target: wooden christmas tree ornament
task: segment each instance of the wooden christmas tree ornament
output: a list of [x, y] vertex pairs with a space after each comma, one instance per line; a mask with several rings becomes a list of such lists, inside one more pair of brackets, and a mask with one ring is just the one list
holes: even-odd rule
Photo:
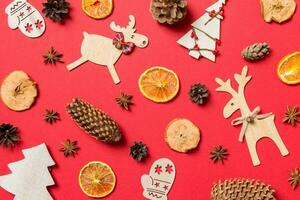
[[192, 23], [192, 29], [183, 36], [176, 42], [189, 50], [189, 55], [195, 59], [199, 59], [200, 57], [204, 57], [211, 61], [215, 62], [216, 58], [218, 54], [217, 46], [221, 45], [220, 36], [220, 28], [221, 22], [224, 18], [224, 5], [226, 4], [226, 0], [218, 0], [218, 1], [206, 9], [204, 14], [198, 19]]
[[252, 112], [249, 108], [244, 95], [244, 90], [247, 83], [251, 80], [251, 76], [247, 76], [248, 69], [246, 65], [243, 69], [241, 74], [234, 74], [234, 78], [238, 84], [238, 91], [236, 91], [231, 87], [231, 83], [230, 78], [225, 82], [218, 78], [214, 79], [221, 86], [216, 89], [217, 92], [226, 92], [232, 95], [233, 98], [226, 104], [223, 111], [223, 117], [228, 118], [239, 109], [241, 113], [241, 117], [234, 119], [231, 123], [233, 126], [242, 125], [241, 131], [239, 137], [239, 141], [243, 142], [244, 137], [245, 137], [253, 164], [255, 166], [259, 165], [260, 161], [256, 149], [256, 145], [257, 141], [264, 137], [269, 138], [276, 144], [279, 149], [282, 156], [288, 155], [289, 153], [280, 136], [276, 128], [274, 121], [275, 117], [273, 113], [259, 114], [261, 109], [258, 105]]
[[8, 16], [8, 24], [9, 28], [14, 29], [15, 29], [19, 28], [22, 33], [28, 37], [32, 38], [36, 38], [40, 36], [44, 33], [46, 26], [45, 22], [39, 11], [26, 0], [14, 0], [6, 7], [5, 12]]
[[12, 172], [11, 174], [0, 176], [0, 187], [11, 193], [15, 195], [15, 200], [53, 200], [50, 194], [47, 190], [47, 186], [55, 185], [55, 183], [49, 171], [48, 167], [55, 165], [55, 163], [51, 157], [49, 153], [45, 144], [44, 143], [39, 145], [22, 151], [25, 157], [24, 159], [13, 163], [9, 163], [8, 167]]
[[110, 73], [115, 84], [119, 84], [120, 80], [114, 65], [122, 54], [127, 54], [131, 53], [135, 46], [142, 48], [145, 48], [148, 44], [148, 38], [143, 35], [135, 33], [135, 17], [132, 15], [128, 16], [130, 20], [127, 27], [122, 27], [118, 26], [115, 22], [111, 22], [110, 27], [113, 31], [117, 32], [117, 36], [113, 39], [109, 38], [99, 35], [89, 34], [86, 32], [83, 33], [84, 37], [81, 48], [81, 52], [82, 56], [77, 60], [71, 64], [67, 65], [67, 69], [70, 71], [87, 61], [90, 61], [96, 64], [103, 65], [107, 66]]
[[157, 160], [152, 164], [149, 174], [150, 175], [146, 174], [142, 175], [141, 179], [141, 183], [144, 190], [143, 195], [146, 199], [151, 200], [167, 200], [168, 198], [168, 194], [172, 186], [175, 179], [176, 173], [176, 171], [174, 163], [170, 160], [166, 158], [162, 158]]

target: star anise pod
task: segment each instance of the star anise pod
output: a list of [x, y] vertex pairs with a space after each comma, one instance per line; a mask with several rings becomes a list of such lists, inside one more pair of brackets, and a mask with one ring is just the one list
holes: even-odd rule
[[18, 128], [10, 124], [8, 124], [2, 123], [4, 124], [0, 124], [0, 146], [2, 145], [6, 148], [10, 147], [14, 147], [15, 143], [19, 142], [20, 141], [20, 137], [18, 133]]
[[224, 164], [224, 160], [227, 160], [228, 154], [229, 156], [228, 150], [224, 148], [220, 145], [219, 145], [215, 147], [214, 148], [210, 153], [210, 158], [214, 163], [218, 163], [216, 162], [221, 161], [223, 165]]
[[296, 122], [299, 122], [300, 120], [300, 111], [299, 113], [298, 108], [299, 107], [295, 106], [292, 108], [293, 107], [288, 106], [286, 111], [285, 116], [283, 120], [284, 123], [288, 123], [292, 125], [293, 126], [295, 126]]
[[117, 104], [118, 104], [123, 108], [127, 110], [131, 109], [130, 108], [130, 105], [134, 104], [132, 102], [133, 95], [132, 97], [132, 95], [128, 95], [122, 92], [121, 93], [120, 97], [117, 97], [116, 100]]
[[75, 157], [75, 155], [76, 155], [79, 148], [77, 145], [77, 141], [72, 141], [69, 139], [67, 139], [63, 144], [63, 148], [62, 146], [59, 150], [64, 153], [65, 158], [66, 157], [71, 156]]
[[57, 63], [55, 62], [62, 62], [61, 60], [63, 56], [64, 55], [58, 52], [52, 47], [51, 46], [50, 51], [49, 49], [45, 55], [43, 55], [45, 65], [46, 64], [50, 64], [52, 65]]
[[295, 189], [299, 186], [300, 182], [300, 172], [298, 168], [296, 168], [290, 172], [290, 177], [288, 181], [289, 181], [289, 183], [293, 188], [294, 189]]
[[61, 120], [60, 119], [59, 113], [53, 110], [50, 110], [46, 109], [46, 112], [44, 116], [44, 120], [49, 123], [52, 124], [56, 122], [57, 120]]

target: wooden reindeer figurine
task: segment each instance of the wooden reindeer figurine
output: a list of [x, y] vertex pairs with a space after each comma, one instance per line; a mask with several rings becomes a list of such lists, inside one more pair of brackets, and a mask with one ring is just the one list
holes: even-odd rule
[[241, 117], [235, 119], [230, 123], [234, 126], [243, 124], [240, 132], [239, 141], [242, 142], [244, 137], [245, 137], [254, 167], [260, 164], [260, 161], [256, 149], [256, 145], [257, 141], [264, 137], [269, 138], [276, 144], [279, 149], [282, 156], [288, 155], [289, 153], [286, 147], [281, 139], [279, 134], [274, 123], [274, 114], [270, 113], [259, 115], [260, 107], [256, 107], [253, 111], [250, 110], [247, 104], [244, 94], [244, 90], [247, 83], [251, 80], [251, 76], [247, 76], [248, 69], [246, 65], [243, 69], [241, 74], [235, 74], [234, 77], [238, 85], [238, 90], [237, 92], [232, 88], [230, 78], [225, 82], [218, 78], [214, 80], [221, 86], [216, 89], [216, 91], [221, 92], [226, 92], [232, 95], [233, 98], [225, 105], [223, 112], [224, 118], [229, 118], [235, 111], [240, 110], [241, 114]]
[[95, 35], [84, 32], [84, 39], [82, 43], [81, 50], [82, 57], [67, 66], [67, 69], [70, 71], [87, 61], [90, 61], [96, 64], [103, 65], [107, 66], [115, 84], [119, 84], [120, 80], [116, 71], [114, 65], [119, 58], [123, 54], [121, 53], [128, 54], [133, 50], [134, 46], [137, 46], [141, 48], [145, 48], [148, 43], [148, 38], [143, 35], [135, 33], [136, 29], [134, 29], [135, 25], [135, 17], [132, 15], [128, 16], [130, 20], [127, 27], [121, 27], [115, 24], [115, 22], [111, 22], [110, 26], [112, 30], [118, 33], [114, 39], [109, 38], [99, 35]]

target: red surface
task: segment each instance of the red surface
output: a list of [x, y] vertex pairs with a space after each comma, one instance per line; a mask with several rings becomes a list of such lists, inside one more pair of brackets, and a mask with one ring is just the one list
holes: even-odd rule
[[[153, 20], [149, 11], [149, 1], [131, 1], [115, 0], [115, 7], [112, 15], [106, 19], [97, 21], [86, 16], [81, 10], [79, 1], [72, 1], [71, 19], [67, 20], [64, 25], [53, 23], [46, 18], [47, 28], [45, 34], [37, 39], [28, 39], [18, 30], [10, 30], [6, 23], [5, 7], [10, 1], [0, 1], [1, 15], [0, 75], [1, 79], [12, 70], [21, 69], [25, 71], [39, 84], [39, 97], [32, 109], [20, 113], [11, 111], [0, 102], [0, 122], [12, 123], [19, 127], [22, 143], [12, 150], [0, 149], [0, 174], [10, 173], [6, 164], [23, 158], [21, 149], [31, 147], [46, 142], [57, 164], [51, 172], [57, 184], [49, 189], [55, 199], [90, 199], [81, 192], [78, 183], [78, 174], [82, 166], [90, 161], [97, 160], [107, 162], [114, 170], [117, 177], [116, 190], [106, 199], [121, 200], [143, 199], [140, 175], [148, 172], [151, 165], [157, 158], [166, 157], [174, 161], [177, 171], [177, 176], [169, 196], [170, 200], [182, 200], [209, 199], [212, 185], [215, 180], [236, 177], [243, 177], [260, 179], [272, 185], [277, 191], [277, 198], [283, 200], [299, 199], [300, 195], [300, 187], [294, 192], [288, 183], [289, 169], [300, 167], [299, 124], [294, 128], [281, 122], [287, 105], [299, 104], [299, 86], [288, 86], [280, 82], [276, 75], [276, 65], [284, 55], [299, 50], [300, 39], [299, 35], [300, 13], [296, 12], [292, 20], [281, 25], [265, 23], [261, 17], [259, 1], [248, 0], [238, 1], [229, 1], [225, 8], [225, 19], [222, 23], [222, 44], [220, 48], [221, 53], [215, 64], [204, 59], [196, 60], [187, 55], [187, 50], [177, 44], [176, 40], [189, 30], [189, 24], [201, 16], [205, 8], [215, 2], [214, 0], [189, 0], [189, 15], [185, 25], [170, 27], [160, 25]], [[233, 74], [240, 71], [246, 63], [249, 67], [249, 73], [253, 78], [246, 88], [246, 95], [251, 109], [258, 105], [262, 107], [263, 112], [274, 112], [277, 116], [275, 121], [282, 138], [291, 153], [288, 157], [281, 157], [276, 146], [268, 138], [259, 142], [258, 150], [262, 165], [253, 168], [246, 145], [238, 142], [240, 127], [236, 128], [230, 125], [230, 121], [223, 118], [222, 113], [223, 107], [230, 97], [226, 94], [215, 92], [216, 84], [213, 79], [218, 76], [224, 79], [233, 78]], [[109, 29], [109, 23], [113, 20], [122, 25], [126, 25], [129, 13], [135, 15], [137, 24], [137, 32], [148, 35], [150, 43], [146, 49], [137, 49], [129, 56], [122, 56], [116, 66], [122, 82], [115, 87], [106, 68], [88, 62], [72, 72], [68, 72], [65, 66], [79, 57], [83, 31], [113, 37], [114, 33]], [[116, 146], [107, 145], [91, 138], [75, 125], [66, 113], [65, 106], [76, 96], [82, 98], [109, 113], [121, 125], [124, 135], [124, 143]], [[175, 71], [180, 78], [181, 86], [180, 93], [174, 101], [166, 104], [156, 104], [144, 98], [139, 91], [137, 83], [139, 75], [147, 68], [155, 65], [165, 66]], [[185, 117], [190, 119], [202, 129], [201, 142], [197, 150], [188, 154], [180, 154], [169, 149], [164, 141], [164, 130], [169, 121], [177, 117]], [[267, 41], [272, 48], [272, 53], [265, 60], [255, 63], [247, 63], [240, 57], [240, 51], [247, 45], [259, 41]], [[198, 82], [206, 84], [212, 93], [209, 103], [201, 107], [191, 103], [187, 95], [190, 85]], [[145, 163], [135, 162], [129, 155], [129, 148], [133, 141], [144, 141], [149, 147], [151, 156]], [[219, 143], [229, 149], [230, 156], [225, 165], [212, 163], [209, 158], [209, 151]], [[41, 55], [53, 45], [58, 51], [63, 53], [65, 63], [54, 66], [45, 66]], [[81, 148], [76, 158], [66, 158], [58, 150], [66, 138], [77, 140]], [[114, 101], [121, 91], [134, 95], [134, 105], [131, 112], [124, 111]], [[46, 107], [60, 112], [62, 120], [54, 125], [50, 125], [43, 121], [43, 115]], [[0, 188], [0, 200], [13, 199], [13, 196]], [[42, 0], [31, 0], [32, 4], [41, 11]], [[239, 113], [232, 116], [237, 118]]]

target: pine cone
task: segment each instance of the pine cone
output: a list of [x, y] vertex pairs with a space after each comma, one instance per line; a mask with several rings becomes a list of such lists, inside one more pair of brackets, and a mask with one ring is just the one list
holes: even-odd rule
[[119, 142], [121, 139], [121, 132], [116, 122], [110, 118], [107, 114], [80, 99], [76, 98], [70, 103], [67, 107], [68, 112], [73, 119], [79, 127], [83, 128], [89, 134], [93, 137], [104, 142], [110, 143]]
[[5, 123], [1, 124], [0, 125], [0, 146], [2, 145], [6, 148], [10, 147], [8, 146], [14, 147], [15, 143], [19, 142], [20, 141], [20, 137], [18, 133], [18, 128], [13, 126], [14, 125], [8, 124], [3, 124]]
[[130, 154], [134, 160], [141, 161], [146, 157], [148, 156], [148, 149], [146, 145], [144, 143], [140, 142], [134, 142], [134, 143], [130, 148]]
[[174, 24], [184, 19], [187, 13], [187, 1], [185, 0], [151, 0], [150, 10], [154, 19], [158, 21], [159, 23], [163, 23]]
[[263, 183], [255, 180], [241, 179], [229, 179], [231, 180], [226, 180], [223, 182], [219, 181], [219, 183], [214, 185], [211, 192], [211, 196], [212, 200], [275, 200], [275, 191], [270, 185], [266, 185]]
[[264, 42], [265, 43], [257, 43], [250, 45], [243, 49], [243, 50], [241, 54], [244, 59], [249, 61], [253, 61], [262, 59], [270, 53], [270, 48], [268, 44]]
[[189, 96], [191, 101], [199, 105], [202, 104], [206, 103], [210, 94], [208, 89], [205, 85], [199, 84], [195, 84], [190, 87]]
[[48, 18], [55, 22], [59, 22], [64, 18], [68, 17], [69, 15], [69, 9], [70, 3], [64, 0], [47, 0], [47, 2], [43, 3], [44, 8], [42, 11], [46, 16]]

